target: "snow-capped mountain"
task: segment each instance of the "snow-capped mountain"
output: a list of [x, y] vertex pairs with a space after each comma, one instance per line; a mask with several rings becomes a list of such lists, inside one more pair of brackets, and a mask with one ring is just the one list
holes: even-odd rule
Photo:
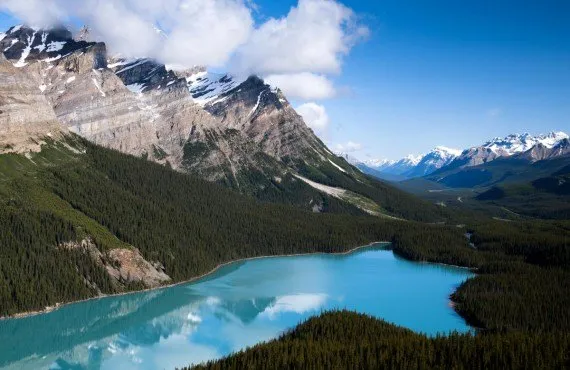
[[420, 160], [412, 169], [405, 173], [405, 177], [418, 177], [427, 175], [447, 165], [462, 153], [460, 150], [450, 148], [442, 146], [438, 146], [428, 153], [422, 156]]
[[[356, 204], [353, 190], [366, 184], [366, 178], [356, 169], [334, 155], [303, 121], [280, 90], [271, 86], [257, 76], [234, 77], [228, 74], [214, 74], [199, 66], [185, 70], [177, 66], [167, 66], [149, 58], [128, 59], [108, 56], [105, 43], [84, 41], [89, 38], [88, 29], [75, 37], [65, 28], [45, 29], [17, 26], [0, 35], [0, 114], [0, 147], [0, 153], [39, 151], [45, 137], [62, 138], [62, 134], [75, 133], [94, 143], [166, 165], [177, 171], [191, 173], [262, 199], [278, 199], [281, 193], [302, 207], [315, 211], [327, 211], [339, 202], [349, 204], [353, 212], [373, 213], [378, 206], [372, 200], [362, 197]], [[326, 179], [328, 188], [317, 182]], [[344, 178], [344, 182], [334, 182], [334, 178]], [[337, 199], [328, 199], [333, 192]], [[368, 183], [372, 187], [381, 185]]]
[[189, 90], [192, 96], [197, 103], [203, 106], [209, 103], [215, 104], [215, 103], [219, 102], [220, 97], [243, 83], [248, 78], [237, 78], [228, 74], [218, 74], [209, 72], [204, 69], [196, 68], [186, 78]]
[[359, 163], [362, 163], [372, 168], [379, 170], [389, 167], [395, 164], [398, 161], [386, 159], [370, 159]]
[[460, 154], [460, 150], [449, 148], [442, 146], [438, 146], [426, 154], [420, 155], [410, 155], [397, 161], [385, 160], [371, 160], [363, 162], [366, 166], [385, 174], [400, 176], [404, 178], [409, 178], [427, 175], [448, 164]]
[[567, 134], [563, 132], [551, 132], [544, 135], [533, 136], [528, 133], [525, 133], [521, 135], [516, 134], [512, 134], [502, 138], [495, 138], [484, 144], [483, 147], [488, 148], [492, 151], [502, 156], [506, 156], [528, 151], [530, 149], [536, 145], [541, 144], [550, 149], [564, 139], [568, 138]]
[[469, 148], [462, 151], [442, 146], [438, 146], [428, 153], [420, 156], [410, 155], [398, 161], [378, 159], [362, 161], [358, 168], [365, 166], [381, 174], [409, 178], [427, 176], [437, 171], [457, 168], [474, 166], [489, 162], [499, 158], [515, 156], [533, 162], [539, 160], [548, 159], [568, 154], [568, 135], [563, 132], [549, 132], [551, 133], [534, 136], [527, 133], [523, 134], [512, 134], [502, 138], [498, 137], [488, 141], [482, 145]]
[[19, 67], [23, 67], [37, 61], [52, 62], [70, 54], [76, 50], [96, 44], [83, 41], [77, 41], [73, 39], [71, 32], [62, 27], [59, 27], [46, 30], [19, 25], [10, 28], [6, 33], [0, 34], [0, 49], [6, 58], [14, 61], [14, 66]]
[[[450, 168], [466, 167], [475, 166], [492, 161], [498, 158], [508, 157], [525, 153], [532, 150], [538, 145], [542, 146], [547, 149], [551, 149], [569, 137], [565, 132], [549, 132], [551, 133], [534, 136], [527, 133], [521, 134], [512, 134], [502, 138], [495, 138], [481, 145], [464, 150], [454, 161], [449, 164]], [[526, 158], [532, 160], [539, 160], [540, 158], [531, 155]]]

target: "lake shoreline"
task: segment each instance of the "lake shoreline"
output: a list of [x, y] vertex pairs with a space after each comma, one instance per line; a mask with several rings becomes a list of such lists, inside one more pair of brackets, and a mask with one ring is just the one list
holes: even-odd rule
[[131, 291], [105, 295], [101, 295], [84, 299], [62, 303], [58, 303], [54, 306], [49, 306], [42, 310], [21, 312], [13, 315], [4, 316], [0, 317], [0, 321], [12, 319], [19, 319], [44, 314], [58, 310], [66, 306], [95, 300], [128, 295], [164, 289], [194, 282], [217, 272], [222, 268], [235, 263], [243, 262], [260, 259], [273, 258], [281, 258], [320, 255], [349, 255], [361, 249], [369, 248], [377, 244], [391, 245], [391, 242], [385, 241], [377, 241], [362, 246], [358, 246], [343, 252], [336, 252], [332, 253], [322, 252], [298, 253], [292, 254], [273, 255], [250, 257], [232, 260], [218, 265], [210, 271], [195, 277], [179, 282], [146, 289]]

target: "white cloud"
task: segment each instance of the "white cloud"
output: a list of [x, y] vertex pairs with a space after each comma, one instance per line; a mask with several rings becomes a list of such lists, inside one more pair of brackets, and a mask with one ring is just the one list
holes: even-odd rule
[[[105, 41], [112, 52], [116, 52], [128, 57], [150, 57], [169, 64], [178, 64], [190, 67], [196, 65], [219, 66], [224, 64], [240, 45], [247, 41], [253, 29], [253, 21], [250, 9], [243, 0], [102, 0], [4, 0], [0, 7], [11, 12], [29, 24], [43, 26], [78, 18], [90, 26], [95, 38]], [[163, 38], [154, 28], [158, 24], [168, 34], [168, 38]]]
[[303, 104], [296, 108], [296, 110], [303, 118], [306, 124], [316, 133], [320, 135], [324, 134], [329, 124], [329, 118], [327, 114], [324, 106], [317, 104], [313, 102]]
[[2, 0], [0, 3], [0, 10], [4, 9], [9, 11], [18, 17], [24, 20], [31, 25], [50, 25], [56, 23], [59, 19], [63, 19], [67, 18], [67, 13], [64, 8], [50, 4], [47, 6], [43, 6], [49, 3], [49, 1], [43, 0]]
[[337, 152], [344, 153], [349, 153], [358, 151], [363, 149], [363, 145], [359, 143], [351, 141], [346, 142], [348, 143], [342, 144], [336, 144], [333, 149]]
[[260, 316], [265, 316], [270, 319], [274, 319], [281, 313], [293, 312], [298, 314], [302, 314], [311, 311], [315, 311], [324, 306], [328, 297], [326, 294], [300, 294], [296, 295], [289, 295], [277, 297], [273, 304], [260, 313]]
[[319, 100], [333, 97], [336, 93], [335, 89], [331, 81], [324, 76], [305, 72], [304, 73], [290, 74], [279, 74], [266, 76], [265, 79], [271, 85], [279, 87], [289, 98], [297, 98], [305, 100]]
[[[340, 73], [343, 59], [357, 42], [367, 35], [368, 29], [359, 25], [353, 11], [335, 0], [301, 0], [282, 18], [272, 18], [258, 25], [254, 24], [252, 13], [257, 6], [250, 0], [5, 0], [0, 0], [0, 10], [7, 10], [31, 25], [42, 26], [79, 19], [89, 25], [95, 38], [107, 42], [111, 53], [119, 53], [126, 57], [151, 57], [169, 65], [223, 67], [238, 75], [257, 74], [273, 82], [292, 97], [309, 100], [329, 98], [336, 93], [328, 75]], [[167, 34], [167, 38], [156, 32], [154, 26], [158, 26]]]
[[351, 48], [358, 39], [367, 33], [367, 29], [356, 25], [354, 13], [350, 9], [335, 1], [313, 0], [299, 0], [298, 6], [291, 9], [287, 16], [279, 19], [271, 18], [255, 30], [246, 44], [239, 48], [234, 59], [234, 68], [240, 71], [256, 73], [263, 75], [300, 73], [301, 72], [326, 73], [339, 73], [341, 68], [341, 58], [349, 52]]

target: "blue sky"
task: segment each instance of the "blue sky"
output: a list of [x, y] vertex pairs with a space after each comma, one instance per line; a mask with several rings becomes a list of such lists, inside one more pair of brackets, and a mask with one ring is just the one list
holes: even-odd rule
[[[362, 144], [363, 150], [353, 153], [361, 158], [376, 157], [398, 158], [410, 153], [421, 153], [439, 145], [461, 148], [479, 144], [490, 138], [518, 132], [540, 133], [555, 130], [570, 131], [570, 1], [486, 1], [447, 1], [347, 0], [343, 3], [352, 8], [368, 26], [371, 32], [368, 40], [356, 46], [344, 61], [342, 74], [335, 79], [336, 84], [349, 88], [350, 92], [320, 103], [326, 107], [331, 124], [326, 140], [333, 145], [350, 141]], [[269, 4], [262, 3], [262, 9], [276, 15], [295, 2], [279, 1], [279, 9], [271, 9]]]
[[[332, 77], [338, 92], [336, 97], [316, 102], [325, 107], [330, 121], [328, 128], [321, 136], [331, 147], [351, 141], [361, 145], [363, 149], [350, 153], [360, 158], [398, 158], [411, 153], [422, 153], [437, 145], [461, 148], [479, 144], [490, 138], [518, 132], [542, 133], [554, 130], [570, 131], [570, 2], [562, 0], [526, 1], [498, 0], [494, 1], [420, 0], [397, 1], [393, 0], [343, 0], [343, 4], [352, 9], [371, 32], [367, 39], [357, 44], [342, 60], [342, 71]], [[254, 14], [256, 22], [263, 22], [269, 17], [283, 17], [298, 2], [290, 0], [256, 0], [257, 10]], [[16, 21], [5, 14], [0, 14], [0, 27], [5, 28]], [[295, 100], [294, 105], [300, 105], [304, 102]]]

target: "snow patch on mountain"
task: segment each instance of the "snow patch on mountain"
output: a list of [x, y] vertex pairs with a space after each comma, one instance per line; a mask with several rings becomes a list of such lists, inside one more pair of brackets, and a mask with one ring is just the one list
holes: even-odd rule
[[203, 106], [219, 99], [224, 94], [230, 91], [243, 83], [246, 79], [234, 77], [228, 74], [220, 74], [204, 71], [200, 71], [189, 75], [186, 79], [189, 90], [195, 102]]
[[[53, 52], [60, 51], [65, 46], [67, 42], [63, 41], [53, 41], [48, 44], [47, 43], [47, 47], [45, 50], [48, 52]], [[41, 45], [45, 45], [45, 40], [44, 43]], [[48, 35], [46, 34], [45, 34], [46, 36]]]
[[27, 65], [26, 59], [29, 55], [31, 51], [33, 42], [36, 36], [37, 32], [34, 32], [31, 36], [27, 37], [27, 44], [25, 48], [23, 50], [20, 58], [19, 61], [14, 64], [14, 66], [19, 67], [23, 67]]

